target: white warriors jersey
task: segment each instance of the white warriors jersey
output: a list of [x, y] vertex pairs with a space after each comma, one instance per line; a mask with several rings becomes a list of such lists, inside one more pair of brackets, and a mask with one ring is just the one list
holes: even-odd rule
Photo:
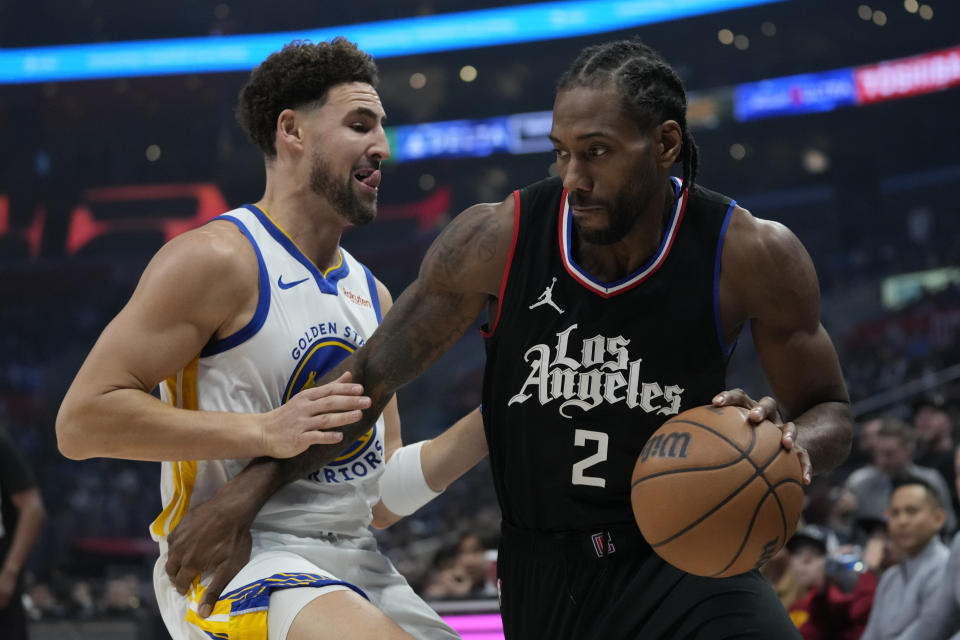
[[[259, 264], [259, 299], [254, 316], [246, 326], [226, 339], [210, 341], [192, 363], [160, 385], [162, 399], [179, 408], [261, 414], [279, 407], [307, 385], [317, 381], [365, 342], [380, 322], [380, 305], [372, 273], [341, 247], [339, 264], [322, 274], [266, 212], [250, 204], [215, 218], [234, 223], [253, 245]], [[252, 529], [285, 532], [312, 537], [324, 532], [352, 535], [363, 535], [372, 518], [371, 508], [379, 499], [379, 480], [384, 464], [383, 417], [332, 463], [282, 488], [267, 501], [252, 524]], [[175, 528], [191, 505], [207, 500], [219, 487], [245, 467], [249, 459], [163, 462], [161, 474], [162, 512], [151, 526], [151, 535], [159, 542]]]

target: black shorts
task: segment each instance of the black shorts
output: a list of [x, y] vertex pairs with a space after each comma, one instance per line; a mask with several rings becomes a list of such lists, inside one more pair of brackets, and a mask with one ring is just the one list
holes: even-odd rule
[[12, 595], [7, 607], [0, 610], [0, 636], [6, 640], [27, 640], [28, 636], [27, 629], [27, 621], [24, 609], [22, 603], [22, 591], [19, 586]]
[[787, 640], [801, 637], [769, 583], [756, 571], [729, 578], [703, 578], [685, 573], [664, 562], [650, 549], [634, 525], [558, 534], [522, 530], [503, 523], [498, 565], [502, 615], [506, 640], [568, 639], [573, 640], [720, 640], [732, 639]]

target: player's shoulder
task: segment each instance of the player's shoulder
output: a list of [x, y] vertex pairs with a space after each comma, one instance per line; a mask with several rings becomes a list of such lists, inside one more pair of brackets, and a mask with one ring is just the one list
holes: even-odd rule
[[215, 219], [202, 226], [182, 233], [165, 244], [152, 259], [145, 272], [145, 278], [168, 283], [197, 284], [231, 293], [238, 293], [246, 287], [256, 286], [259, 266], [256, 251], [250, 241], [235, 224], [227, 220]]
[[811, 260], [803, 244], [791, 230], [780, 222], [759, 217], [740, 205], [735, 205], [731, 213], [724, 241], [723, 258], [724, 267], [733, 271], [753, 274], [754, 278], [771, 278], [778, 279], [782, 276], [790, 280], [799, 277], [815, 277]]

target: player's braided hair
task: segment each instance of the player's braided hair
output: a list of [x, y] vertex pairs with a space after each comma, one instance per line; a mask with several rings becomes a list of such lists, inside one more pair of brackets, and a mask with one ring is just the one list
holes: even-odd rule
[[612, 81], [623, 98], [623, 106], [627, 114], [634, 118], [641, 130], [647, 130], [669, 119], [677, 121], [682, 131], [682, 148], [677, 160], [683, 167], [683, 186], [688, 189], [696, 179], [699, 163], [698, 149], [686, 123], [686, 96], [683, 84], [676, 72], [657, 52], [638, 40], [622, 40], [589, 47], [582, 51], [558, 82], [558, 90], [580, 86], [598, 88]]
[[236, 112], [237, 121], [253, 142], [270, 158], [276, 157], [275, 135], [277, 119], [281, 111], [288, 108], [294, 109], [313, 103], [321, 107], [330, 88], [341, 83], [362, 82], [376, 87], [378, 81], [377, 68], [371, 56], [346, 39], [338, 37], [329, 42], [312, 43], [303, 41], [293, 41], [269, 56], [255, 69], [240, 92]]

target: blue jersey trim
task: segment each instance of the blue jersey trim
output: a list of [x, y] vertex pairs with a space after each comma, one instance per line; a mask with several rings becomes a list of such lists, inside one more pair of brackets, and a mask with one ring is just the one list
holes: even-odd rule
[[738, 340], [735, 340], [732, 344], [728, 346], [724, 337], [719, 304], [719, 283], [721, 268], [721, 263], [722, 251], [724, 244], [725, 236], [732, 213], [736, 205], [736, 201], [732, 201], [726, 213], [719, 233], [716, 251], [713, 290], [713, 301], [715, 321], [718, 342], [721, 348], [722, 353], [726, 358], [731, 354]]
[[611, 282], [603, 282], [594, 277], [580, 266], [573, 258], [572, 230], [573, 226], [572, 215], [568, 215], [565, 222], [564, 236], [568, 254], [567, 260], [577, 271], [583, 277], [600, 287], [611, 289], [635, 279], [657, 261], [668, 245], [670, 240], [670, 231], [680, 211], [679, 200], [681, 189], [681, 182], [675, 177], [671, 176], [674, 186], [676, 200], [665, 227], [666, 231], [660, 245], [654, 255], [643, 265], [630, 274], [618, 280]]
[[376, 285], [376, 283], [371, 271], [366, 266], [361, 264], [365, 272], [370, 293], [378, 324], [382, 322], [381, 308], [378, 291]]
[[267, 317], [270, 305], [270, 284], [265, 262], [259, 247], [246, 226], [236, 217], [225, 214], [217, 217], [212, 220], [224, 220], [234, 223], [250, 242], [257, 255], [259, 275], [259, 295], [256, 310], [249, 323], [241, 329], [222, 340], [211, 339], [201, 351], [200, 357], [208, 357], [228, 350], [241, 344], [255, 335], [263, 325]]
[[307, 258], [286, 233], [282, 230], [257, 206], [249, 204], [243, 206], [253, 213], [272, 237], [293, 257], [309, 271], [321, 292], [334, 295], [338, 294], [337, 282], [349, 274], [348, 262], [341, 251], [342, 265], [329, 272], [325, 277], [311, 260]]
[[231, 602], [231, 616], [259, 610], [265, 610], [269, 604], [269, 598], [272, 591], [288, 588], [317, 587], [340, 585], [350, 588], [365, 599], [370, 600], [363, 590], [348, 582], [330, 578], [321, 574], [305, 573], [278, 573], [257, 581], [220, 596], [219, 601], [227, 600]]

